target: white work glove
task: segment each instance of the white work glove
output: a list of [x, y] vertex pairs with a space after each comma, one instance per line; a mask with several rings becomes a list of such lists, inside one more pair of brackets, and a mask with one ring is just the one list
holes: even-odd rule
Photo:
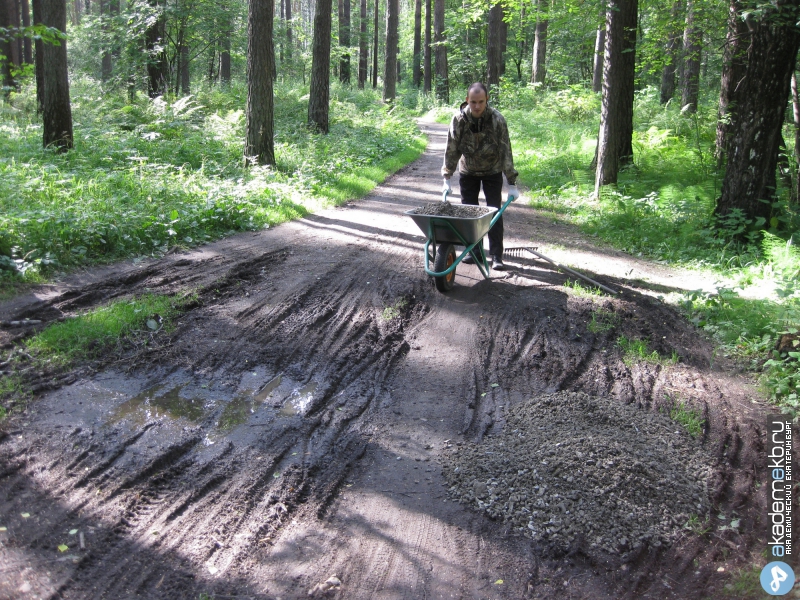
[[508, 195], [512, 200], [516, 200], [520, 197], [520, 193], [516, 185], [510, 185], [508, 191]]
[[452, 193], [452, 190], [449, 179], [445, 178], [444, 180], [443, 178], [443, 183], [442, 192], [448, 194]]

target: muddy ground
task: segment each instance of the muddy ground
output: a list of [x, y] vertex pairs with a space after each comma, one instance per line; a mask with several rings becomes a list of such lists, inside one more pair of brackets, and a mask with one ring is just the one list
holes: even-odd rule
[[[65, 374], [31, 374], [36, 398], [2, 425], [0, 440], [0, 554], [0, 598], [284, 598], [575, 598], [741, 598], [739, 569], [762, 563], [766, 540], [764, 429], [767, 408], [748, 381], [716, 355], [713, 346], [656, 295], [709, 283], [602, 247], [520, 203], [506, 211], [506, 246], [530, 246], [587, 272], [622, 294], [587, 298], [564, 286], [566, 277], [543, 261], [508, 256], [509, 271], [484, 280], [475, 266], [459, 265], [454, 290], [442, 295], [422, 272], [422, 234], [404, 212], [438, 198], [445, 126], [425, 123], [430, 145], [425, 155], [361, 201], [258, 233], [245, 233], [194, 250], [91, 270], [36, 289], [0, 305], [0, 320], [38, 319], [45, 324], [113, 300], [150, 291], [161, 294], [198, 292], [173, 333], [155, 333], [151, 343]], [[478, 458], [483, 444], [498, 449], [510, 413], [522, 405], [539, 420], [524, 432], [532, 454], [559, 444], [536, 400], [562, 392], [577, 392], [622, 406], [631, 419], [597, 417], [606, 440], [630, 437], [638, 418], [659, 420], [677, 398], [703, 414], [705, 430], [693, 439], [677, 423], [659, 431], [661, 443], [614, 446], [618, 465], [635, 462], [644, 492], [630, 495], [631, 515], [668, 515], [657, 524], [667, 533], [618, 545], [614, 528], [582, 520], [578, 528], [559, 501], [547, 510], [548, 522], [508, 520], [479, 506], [503, 481], [473, 481], [474, 499], [450, 490], [442, 471], [460, 450]], [[625, 519], [608, 493], [624, 474], [604, 453], [602, 465], [592, 462], [569, 483], [590, 517], [592, 505], [612, 507], [595, 518]], [[649, 339], [657, 352], [680, 357], [676, 365], [625, 364], [616, 341], [619, 336]], [[662, 495], [647, 493], [684, 478], [698, 496], [661, 512]], [[4, 352], [24, 342], [27, 329], [0, 328]], [[563, 460], [581, 466], [567, 426]], [[702, 526], [688, 529], [677, 519], [695, 511]], [[555, 518], [565, 526], [556, 543], [546, 543]], [[608, 327], [590, 327], [593, 313], [605, 317]], [[607, 532], [595, 542], [581, 527]], [[602, 486], [591, 474], [603, 466]]]

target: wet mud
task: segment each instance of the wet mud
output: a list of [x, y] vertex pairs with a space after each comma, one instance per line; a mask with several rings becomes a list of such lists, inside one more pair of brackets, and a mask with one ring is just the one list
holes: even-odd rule
[[[2, 322], [42, 321], [34, 326], [0, 328], [4, 352], [20, 347], [36, 328], [114, 299], [145, 293], [193, 293], [197, 295], [172, 332], [160, 332], [152, 345], [66, 373], [30, 375], [37, 397], [0, 429], [0, 561], [0, 598], [397, 598], [724, 598], [740, 569], [749, 569], [766, 546], [765, 407], [748, 381], [715, 356], [713, 346], [647, 286], [624, 278], [631, 264], [624, 255], [595, 246], [571, 232], [584, 252], [595, 252], [609, 269], [591, 276], [622, 291], [619, 296], [582, 297], [563, 286], [567, 278], [542, 261], [508, 258], [509, 270], [484, 281], [476, 266], [459, 265], [454, 290], [442, 295], [424, 274], [421, 231], [402, 213], [436, 199], [446, 126], [423, 125], [432, 141], [426, 154], [363, 200], [266, 231], [241, 234], [196, 250], [94, 270], [45, 286], [0, 305]], [[514, 492], [474, 475], [459, 499], [444, 471], [452, 468], [454, 451], [491, 452], [512, 426], [526, 437], [529, 453], [544, 461], [562, 434], [570, 467], [582, 464], [572, 435], [591, 436], [593, 418], [603, 423], [596, 433], [602, 444], [652, 417], [663, 427], [677, 400], [701, 414], [705, 425], [697, 439], [682, 434], [658, 447], [662, 428], [628, 446], [642, 481], [655, 481], [657, 472], [687, 485], [667, 491], [642, 484], [637, 493], [613, 500], [611, 483], [631, 474], [602, 451], [603, 467], [585, 464], [582, 487], [574, 481], [556, 493], [582, 493], [582, 519], [571, 523], [565, 512], [556, 516], [570, 536], [552, 537], [554, 512], [508, 519], [477, 504], [495, 496], [507, 504]], [[505, 212], [507, 247], [564, 238], [564, 231], [522, 204]], [[626, 363], [616, 339], [649, 339], [653, 351], [678, 358], [677, 364]], [[641, 520], [630, 534], [591, 519], [623, 519], [623, 508]], [[560, 413], [540, 403], [561, 393]], [[686, 447], [702, 472], [687, 474]], [[667, 515], [652, 503], [674, 502]], [[561, 426], [547, 419], [561, 413]], [[519, 421], [526, 410], [537, 418]], [[598, 532], [593, 540], [580, 529]]]

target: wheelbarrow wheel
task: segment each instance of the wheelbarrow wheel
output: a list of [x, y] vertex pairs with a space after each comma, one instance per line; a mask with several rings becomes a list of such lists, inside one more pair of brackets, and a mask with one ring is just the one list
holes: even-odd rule
[[[437, 272], [442, 272], [452, 266], [456, 258], [456, 253], [454, 245], [447, 243], [439, 244], [433, 269]], [[437, 291], [444, 292], [452, 290], [454, 286], [455, 280], [456, 268], [447, 275], [434, 278]]]

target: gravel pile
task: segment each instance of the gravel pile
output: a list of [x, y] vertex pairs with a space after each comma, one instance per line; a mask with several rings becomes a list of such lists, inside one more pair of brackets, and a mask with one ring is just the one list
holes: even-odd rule
[[457, 204], [452, 204], [449, 202], [440, 202], [427, 203], [426, 205], [412, 210], [413, 214], [432, 216], [443, 216], [465, 218], [477, 218], [491, 212], [491, 208], [480, 206]]
[[577, 549], [620, 555], [622, 559], [645, 546], [671, 545], [692, 515], [705, 515], [710, 511], [706, 483], [711, 471], [711, 459], [703, 451], [700, 444], [671, 419], [605, 398], [570, 392], [543, 395], [508, 410], [506, 427], [501, 435], [484, 438], [482, 444], [451, 445], [444, 456], [444, 472], [452, 496], [512, 525], [514, 530], [556, 553]]

